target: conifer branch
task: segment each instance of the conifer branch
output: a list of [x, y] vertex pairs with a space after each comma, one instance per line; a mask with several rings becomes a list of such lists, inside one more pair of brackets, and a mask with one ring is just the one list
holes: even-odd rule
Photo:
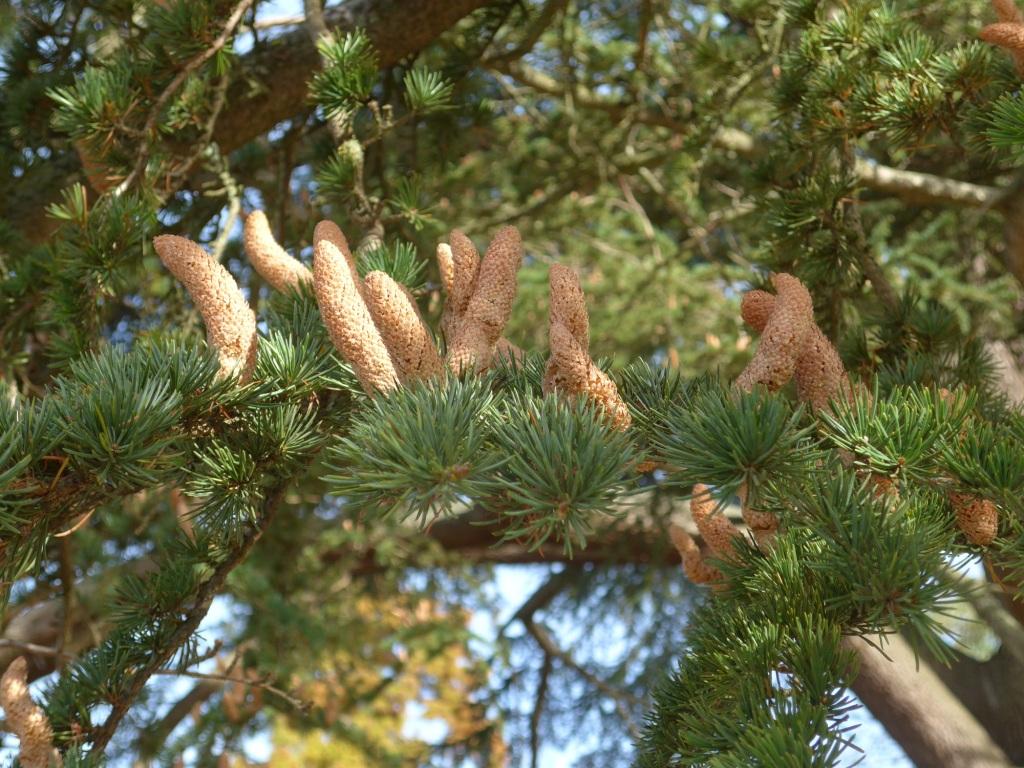
[[221, 32], [208, 47], [188, 61], [160, 94], [151, 108], [143, 130], [144, 141], [140, 143], [139, 153], [134, 167], [126, 179], [118, 185], [117, 192], [120, 193], [130, 188], [143, 174], [149, 157], [149, 143], [156, 134], [157, 123], [161, 118], [163, 110], [171, 99], [176, 94], [188, 77], [213, 57], [227, 44], [244, 14], [255, 0], [241, 0], [234, 7], [227, 19]]
[[281, 506], [288, 483], [284, 481], [268, 491], [263, 501], [258, 520], [249, 528], [223, 561], [217, 564], [210, 576], [194, 594], [188, 595], [188, 604], [182, 606], [182, 620], [163, 646], [154, 652], [147, 663], [133, 672], [120, 697], [112, 703], [112, 709], [103, 723], [89, 734], [92, 751], [102, 754], [125, 716], [149, 679], [161, 669], [193, 634], [208, 612], [214, 597], [219, 593], [231, 572], [243, 562], [262, 535], [269, 528]]
[[[931, 174], [890, 167], [859, 157], [853, 168], [858, 182], [868, 189], [895, 196], [913, 203], [973, 208], [999, 207], [1006, 197], [1006, 189], [957, 180]], [[572, 93], [577, 106], [607, 112], [619, 120], [628, 114], [636, 123], [668, 129], [676, 134], [687, 135], [693, 130], [692, 116], [677, 117], [642, 109], [628, 102], [610, 99], [577, 84]], [[555, 95], [565, 95], [565, 86], [549, 75], [520, 61], [512, 62], [494, 62], [493, 68], [540, 92]], [[762, 141], [736, 128], [719, 128], [711, 138], [714, 146], [748, 157], [761, 156], [771, 145], [771, 140]]]

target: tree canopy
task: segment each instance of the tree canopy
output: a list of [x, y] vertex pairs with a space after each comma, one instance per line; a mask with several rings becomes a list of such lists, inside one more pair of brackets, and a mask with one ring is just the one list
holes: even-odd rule
[[265, 0], [15, 1], [0, 4], [0, 572], [3, 589], [0, 701], [21, 765], [527, 766], [842, 765], [877, 753], [850, 726], [862, 701], [917, 765], [1011, 765], [1024, 759], [1019, 717], [1024, 666], [1024, 344], [1024, 199], [1018, 167], [1024, 144], [1024, 13], [1007, 0], [722, 0], [422, 0], [273, 3]]

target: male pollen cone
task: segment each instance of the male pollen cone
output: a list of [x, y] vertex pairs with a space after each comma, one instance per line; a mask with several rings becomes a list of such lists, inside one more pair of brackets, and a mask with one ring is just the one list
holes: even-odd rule
[[992, 0], [992, 6], [998, 17], [1003, 22], [1024, 23], [1024, 15], [1013, 0]]
[[256, 363], [257, 337], [255, 316], [230, 273], [199, 245], [186, 238], [173, 235], [162, 235], [154, 238], [154, 246], [163, 263], [186, 288], [206, 325], [208, 343], [219, 355], [221, 375], [238, 374], [240, 382], [245, 383], [251, 376]]
[[244, 229], [244, 242], [246, 254], [250, 262], [263, 279], [276, 290], [281, 292], [312, 280], [312, 274], [308, 268], [299, 261], [288, 254], [278, 243], [272, 233], [267, 219], [263, 211], [255, 210], [245, 218]]
[[998, 509], [992, 501], [971, 494], [952, 492], [948, 495], [955, 512], [958, 525], [970, 542], [975, 545], [986, 546], [992, 543], [998, 532]]
[[602, 408], [614, 428], [624, 430], [631, 424], [631, 416], [613, 381], [590, 358], [588, 349], [589, 335], [589, 323], [584, 296], [578, 278], [570, 268], [555, 264], [549, 270], [549, 355], [542, 383], [544, 394], [557, 393], [570, 396], [584, 396]]
[[813, 301], [805, 286], [797, 278], [780, 272], [771, 277], [777, 293], [775, 306], [763, 328], [762, 337], [757, 350], [747, 366], [736, 379], [735, 387], [750, 392], [755, 385], [761, 385], [772, 391], [776, 391], [786, 384], [795, 372], [798, 358], [805, 341], [813, 326]]
[[383, 271], [373, 271], [366, 276], [364, 287], [365, 298], [373, 320], [385, 343], [401, 383], [433, 377], [441, 372], [442, 362], [435, 346], [433, 337], [420, 316], [414, 301], [404, 288]]
[[314, 287], [323, 322], [335, 347], [350, 365], [365, 391], [371, 395], [377, 392], [388, 392], [398, 387], [398, 375], [387, 348], [364, 301], [357, 271], [346, 240], [340, 230], [330, 222], [321, 222], [315, 229], [313, 271]]
[[688, 579], [695, 584], [702, 584], [722, 581], [723, 577], [720, 570], [705, 562], [698, 546], [691, 536], [682, 528], [674, 524], [670, 524], [669, 529], [670, 539], [681, 557], [683, 570]]
[[20, 742], [19, 762], [23, 768], [50, 768], [52, 759], [54, 764], [60, 765], [60, 760], [53, 747], [53, 732], [44, 712], [31, 698], [27, 683], [27, 663], [24, 656], [19, 656], [9, 664], [0, 681], [0, 703], [4, 710], [8, 729], [18, 737]]
[[[455, 374], [467, 369], [479, 372], [485, 370], [491, 363], [496, 345], [510, 316], [517, 289], [517, 273], [522, 261], [523, 253], [521, 237], [516, 227], [504, 226], [495, 234], [480, 264], [472, 294], [455, 330], [454, 339], [449, 348], [448, 364]], [[456, 260], [456, 280], [452, 287], [457, 308], [464, 287], [459, 282], [458, 265], [462, 246], [456, 232], [452, 232], [453, 255]]]
[[696, 484], [693, 488], [693, 496], [690, 502], [691, 514], [702, 536], [712, 553], [721, 557], [728, 557], [733, 553], [732, 540], [741, 534], [725, 515], [716, 511], [717, 505], [707, 486], [703, 484]]
[[[845, 369], [837, 351], [812, 318], [812, 324], [798, 353], [794, 373], [798, 397], [816, 410], [827, 406], [829, 401], [841, 393], [850, 399], [853, 395]], [[763, 332], [778, 304], [775, 296], [762, 290], [752, 290], [745, 294], [741, 303], [741, 314], [744, 321], [759, 334]]]

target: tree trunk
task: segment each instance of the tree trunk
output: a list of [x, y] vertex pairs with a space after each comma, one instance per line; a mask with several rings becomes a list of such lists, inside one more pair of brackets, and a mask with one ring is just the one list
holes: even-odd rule
[[884, 650], [889, 659], [862, 638], [850, 637], [844, 641], [860, 656], [860, 671], [851, 688], [916, 764], [922, 768], [1005, 768], [1012, 765], [1008, 757], [962, 702], [951, 692], [927, 663], [918, 665], [913, 651], [905, 640], [897, 636], [889, 638]]

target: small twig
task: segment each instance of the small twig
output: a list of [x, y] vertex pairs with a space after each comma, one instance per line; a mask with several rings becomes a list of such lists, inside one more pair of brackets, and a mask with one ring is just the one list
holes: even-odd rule
[[[860, 202], [855, 191], [852, 198], [845, 203], [845, 216], [854, 235], [856, 254], [862, 272], [869, 282], [882, 303], [890, 313], [898, 312], [899, 302], [896, 292], [876, 260], [866, 236], [860, 214]], [[852, 143], [848, 142], [844, 148], [843, 160], [849, 172], [855, 173], [856, 161]]]
[[531, 51], [545, 31], [550, 27], [555, 17], [567, 4], [568, 0], [548, 0], [538, 14], [534, 21], [527, 30], [521, 42], [513, 49], [504, 53], [498, 53], [493, 56], [484, 55], [480, 63], [484, 66], [491, 66], [502, 61], [508, 61], [520, 59]]
[[[189, 60], [160, 95], [151, 110], [143, 129], [144, 136], [150, 137], [154, 134], [158, 120], [163, 109], [189, 76], [204, 64], [226, 45], [236, 27], [254, 0], [240, 0], [229, 17], [221, 33], [208, 48]], [[141, 145], [136, 163], [128, 177], [116, 188], [115, 194], [119, 195], [131, 187], [143, 172], [149, 156], [148, 142], [144, 141]]]
[[[62, 653], [70, 637], [74, 603], [74, 572], [72, 558], [72, 543], [70, 539], [64, 538], [59, 541], [59, 559], [63, 614], [61, 631], [57, 643], [57, 650]], [[63, 660], [63, 654], [57, 658]]]
[[102, 754], [121, 721], [125, 716], [151, 676], [159, 672], [162, 667], [196, 630], [208, 611], [215, 595], [220, 591], [228, 576], [247, 556], [253, 547], [274, 519], [283, 499], [287, 483], [281, 483], [264, 498], [261, 515], [257, 523], [247, 531], [239, 544], [214, 570], [211, 576], [200, 585], [196, 593], [189, 601], [190, 607], [183, 611], [183, 619], [161, 648], [153, 652], [146, 664], [136, 669], [125, 689], [124, 695], [112, 703], [111, 711], [104, 722], [90, 733], [91, 749], [97, 754]]
[[251, 26], [256, 30], [262, 30], [285, 26], [296, 26], [305, 22], [306, 18], [302, 16], [283, 16], [262, 20], [258, 20]]
[[552, 658], [550, 654], [545, 653], [539, 676], [534, 707], [531, 715], [530, 726], [531, 768], [538, 768], [538, 762], [540, 750], [540, 739], [539, 728], [545, 701], [550, 673], [552, 669]]
[[14, 648], [35, 655], [65, 659], [73, 659], [74, 655], [65, 652], [59, 648], [3, 638], [0, 641], [0, 648]]
[[[319, 52], [319, 44], [322, 40], [330, 38], [331, 34], [325, 22], [321, 0], [304, 0], [303, 4], [305, 16], [305, 22], [312, 42]], [[328, 130], [337, 145], [345, 139], [345, 130], [343, 125], [336, 117], [328, 116], [326, 122]], [[324, 57], [320, 55], [321, 65], [326, 64]]]
[[641, 702], [634, 696], [625, 691], [616, 688], [582, 666], [556, 644], [547, 630], [531, 619], [523, 622], [526, 629], [545, 653], [555, 658], [613, 701], [617, 710], [632, 738], [639, 740], [641, 735], [627, 706], [638, 707]]
[[220, 232], [211, 245], [211, 253], [216, 260], [220, 261], [233, 233], [233, 229], [241, 211], [241, 195], [238, 183], [232, 176], [227, 158], [217, 155], [217, 175], [223, 185], [224, 190], [229, 201], [227, 215]]
[[157, 670], [153, 675], [186, 677], [199, 680], [212, 681], [223, 683], [234, 683], [249, 687], [256, 687], [280, 698], [297, 709], [303, 710], [309, 707], [308, 703], [264, 681], [254, 680], [215, 673], [205, 673], [182, 670], [168, 670]]

